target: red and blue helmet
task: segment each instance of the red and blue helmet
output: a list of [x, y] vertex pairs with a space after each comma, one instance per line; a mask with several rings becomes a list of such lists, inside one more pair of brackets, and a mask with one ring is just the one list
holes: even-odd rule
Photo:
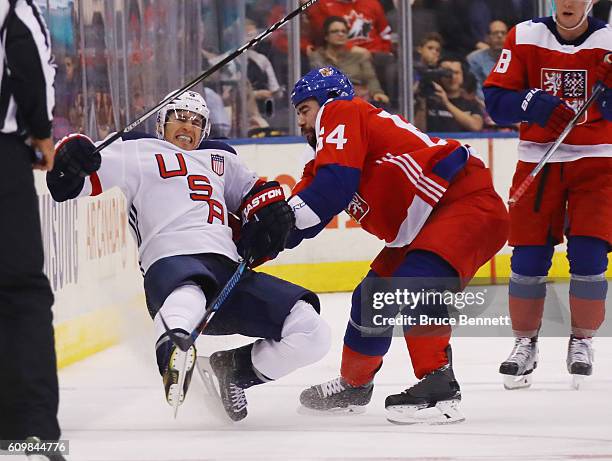
[[305, 100], [311, 98], [316, 99], [322, 106], [327, 100], [339, 97], [351, 97], [355, 94], [353, 86], [348, 77], [339, 70], [331, 66], [328, 66], [310, 71], [297, 81], [292, 92], [291, 97], [292, 104], [296, 106]]

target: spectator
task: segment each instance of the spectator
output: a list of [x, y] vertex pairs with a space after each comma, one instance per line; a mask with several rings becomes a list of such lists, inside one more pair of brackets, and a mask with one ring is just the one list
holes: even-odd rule
[[437, 12], [437, 20], [440, 34], [442, 35], [445, 45], [445, 51], [456, 58], [464, 59], [466, 55], [475, 49], [482, 49], [488, 47], [484, 41], [484, 32], [489, 21], [490, 20], [484, 19], [485, 15], [484, 10], [476, 6], [476, 3], [471, 0], [442, 0]]
[[67, 55], [62, 59], [62, 65], [58, 67], [58, 73], [55, 80], [56, 105], [54, 113], [53, 136], [55, 140], [60, 139], [66, 135], [83, 129], [82, 108], [78, 106], [82, 103], [82, 89], [81, 72], [77, 60], [75, 56]]
[[349, 29], [348, 24], [343, 18], [336, 16], [328, 17], [323, 25], [325, 45], [311, 54], [310, 63], [312, 68], [317, 68], [329, 65], [336, 67], [348, 76], [355, 87], [356, 92], [358, 96], [385, 104], [389, 102], [389, 98], [383, 91], [375, 73], [371, 60], [371, 54], [365, 49], [355, 46], [351, 48], [347, 47]]
[[305, 12], [308, 17], [312, 43], [317, 46], [323, 46], [325, 37], [323, 29], [323, 25], [326, 19], [331, 16], [338, 16], [344, 18], [348, 25], [348, 47], [358, 46], [367, 49], [372, 55], [372, 62], [379, 81], [386, 94], [390, 95], [393, 102], [397, 101], [398, 75], [397, 60], [392, 53], [391, 29], [380, 0], [320, 0]]
[[482, 85], [497, 62], [501, 54], [508, 31], [508, 27], [503, 21], [495, 20], [489, 24], [488, 43], [490, 48], [474, 51], [467, 56], [467, 61], [471, 71], [477, 79], [477, 96], [482, 100], [484, 100]]
[[440, 59], [443, 43], [440, 34], [433, 32], [424, 37], [417, 48], [417, 51], [419, 58], [414, 67], [414, 80], [419, 82], [424, 72], [437, 68]]
[[607, 23], [612, 24], [612, 0], [595, 0], [595, 4], [593, 8], [593, 16]]
[[378, 0], [319, 0], [319, 2], [308, 9], [306, 13], [310, 21], [311, 41], [316, 45], [324, 45], [324, 24], [327, 18], [334, 16], [344, 17], [349, 27], [348, 42], [350, 47], [357, 45], [373, 53], [391, 53], [392, 45], [390, 37], [391, 30], [389, 26], [382, 6]]
[[447, 75], [439, 78], [439, 82], [432, 81], [432, 93], [427, 92], [420, 81], [416, 101], [415, 125], [423, 131], [438, 132], [480, 131], [483, 126], [483, 118], [482, 111], [478, 102], [466, 98], [463, 94], [464, 71], [462, 61], [452, 58], [445, 58], [440, 63], [440, 68], [446, 70]]
[[204, 87], [203, 96], [210, 111], [210, 117], [211, 129], [210, 138], [227, 138], [231, 130], [231, 122], [224, 105], [223, 100], [219, 94], [209, 87]]
[[[288, 47], [289, 41], [287, 33], [288, 28], [284, 27], [271, 34], [268, 39], [260, 43], [257, 47], [259, 52], [267, 54], [273, 65], [276, 70], [279, 81], [283, 82], [287, 82], [289, 78], [288, 73]], [[301, 74], [308, 72], [308, 57], [314, 51], [314, 47], [310, 39], [310, 24], [307, 14], [299, 14], [301, 36], [300, 39], [301, 67]], [[269, 10], [266, 27], [268, 27], [279, 21], [287, 14], [285, 3], [276, 5]], [[305, 4], [307, 0], [300, 0], [300, 4]], [[269, 44], [269, 49], [265, 51], [264, 50]]]
[[[274, 69], [270, 61], [265, 55], [255, 51], [250, 48], [247, 52], [248, 63], [247, 66], [247, 77], [252, 86], [254, 95], [258, 108], [261, 112], [265, 111], [265, 107], [267, 102], [282, 96], [282, 91], [277, 79]], [[255, 22], [249, 19], [245, 19], [245, 29], [246, 39], [249, 40], [257, 36], [258, 32]]]

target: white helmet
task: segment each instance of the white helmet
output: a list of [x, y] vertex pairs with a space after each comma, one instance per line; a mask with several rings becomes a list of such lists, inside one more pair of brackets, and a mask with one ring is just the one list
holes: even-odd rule
[[[201, 137], [198, 144], [210, 134], [211, 127], [210, 120], [210, 112], [204, 99], [200, 94], [194, 91], [187, 91], [176, 98], [158, 111], [156, 125], [156, 134], [159, 139], [164, 139], [165, 131], [165, 125], [170, 111], [182, 110], [191, 112], [198, 115], [202, 116], [202, 130]], [[166, 98], [172, 94], [173, 93], [169, 93]]]

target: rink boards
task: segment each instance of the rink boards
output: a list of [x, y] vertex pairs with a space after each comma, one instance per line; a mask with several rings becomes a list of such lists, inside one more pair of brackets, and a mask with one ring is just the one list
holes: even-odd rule
[[[135, 245], [129, 233], [124, 199], [117, 189], [95, 198], [85, 198], [59, 204], [53, 201], [46, 187], [43, 173], [36, 172], [36, 183], [39, 194], [45, 258], [45, 271], [49, 277], [55, 296], [54, 308], [58, 362], [61, 367], [72, 363], [118, 342], [128, 327], [124, 320], [126, 309], [142, 309], [144, 296]], [[316, 239], [303, 242], [298, 248], [284, 252], [275, 260], [266, 264], [261, 270], [305, 286], [317, 292], [351, 291], [368, 270], [369, 263], [382, 247], [380, 241], [364, 232], [343, 212]], [[302, 169], [309, 156], [309, 149], [300, 138], [271, 138], [259, 140], [240, 140], [232, 142], [242, 159], [263, 178], [280, 181], [289, 191], [300, 177]], [[517, 158], [516, 153], [517, 139], [513, 137], [467, 138], [462, 141], [475, 148], [486, 163], [492, 168], [496, 189], [506, 200]], [[506, 246], [494, 259], [482, 268], [477, 275], [480, 283], [502, 283], [509, 275], [510, 249]], [[554, 259], [550, 277], [559, 278], [568, 277], [568, 268], [563, 249], [560, 245]]]

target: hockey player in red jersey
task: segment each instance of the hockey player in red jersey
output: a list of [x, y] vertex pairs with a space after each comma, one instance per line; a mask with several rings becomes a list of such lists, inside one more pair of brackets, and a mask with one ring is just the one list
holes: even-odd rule
[[519, 159], [512, 185], [511, 196], [590, 95], [596, 82], [602, 82], [607, 88], [572, 130], [526, 193], [510, 211], [510, 243], [513, 247], [509, 293], [509, 308], [516, 343], [509, 357], [500, 366], [506, 388], [529, 387], [538, 361], [538, 335], [542, 319], [546, 289], [546, 277], [550, 268], [555, 245], [562, 243], [564, 232], [567, 237], [567, 254], [571, 272], [570, 289], [571, 333], [567, 354], [567, 367], [576, 387], [583, 376], [592, 374], [592, 338], [604, 320], [607, 285], [605, 275], [612, 237], [612, 75], [610, 64], [603, 59], [612, 47], [612, 27], [588, 16], [593, 3], [589, 0], [557, 0], [553, 17], [541, 18], [519, 24], [510, 31], [500, 58], [484, 85], [487, 110], [497, 123], [520, 123]]
[[[127, 133], [97, 154], [90, 138], [80, 134], [69, 135], [57, 144], [54, 169], [47, 175], [47, 183], [54, 200], [63, 201], [82, 196], [96, 196], [117, 185], [126, 197], [130, 228], [137, 243], [147, 305], [156, 333], [156, 355], [168, 402], [177, 408], [185, 397], [196, 362], [196, 348], [192, 345], [185, 354], [171, 341], [160, 316], [177, 336], [186, 337], [195, 333], [207, 307], [236, 270], [238, 254], [228, 223], [228, 213], [241, 213], [246, 222], [238, 246], [256, 259], [282, 249], [286, 238], [293, 225], [293, 215], [277, 182], [264, 182], [243, 165], [233, 149], [223, 142], [207, 139], [210, 130], [209, 111], [201, 94], [189, 91], [175, 98], [158, 112], [157, 137], [139, 133]], [[329, 328], [318, 314], [319, 298], [308, 290], [272, 276], [247, 269], [203, 333], [218, 335], [239, 334], [260, 339], [238, 348], [211, 354], [209, 375], [215, 373], [226, 413], [233, 421], [247, 417], [246, 388], [283, 377], [298, 368], [317, 361], [327, 352], [331, 341]], [[181, 388], [179, 375], [183, 373], [186, 378]]]
[[[460, 290], [506, 241], [507, 210], [493, 188], [490, 172], [472, 149], [456, 141], [429, 137], [401, 117], [376, 108], [354, 95], [353, 88], [347, 77], [332, 66], [310, 71], [296, 83], [292, 95], [302, 133], [316, 152], [315, 159], [306, 165], [302, 179], [296, 186], [289, 201], [295, 213], [297, 229], [290, 235], [288, 246], [293, 247], [304, 238], [312, 238], [337, 214], [345, 210], [368, 232], [385, 241], [385, 247], [372, 263], [367, 278], [354, 290], [350, 317], [345, 334], [340, 377], [304, 390], [300, 399], [305, 407], [316, 410], [360, 409], [369, 403], [373, 389], [373, 380], [391, 343], [391, 336], [385, 328], [377, 329], [363, 323], [370, 316], [372, 305], [365, 301], [362, 311], [362, 288], [364, 283], [385, 277], [408, 277], [417, 284], [412, 289]], [[388, 396], [385, 403], [389, 420], [400, 423], [429, 422], [453, 422], [463, 420], [457, 406], [462, 394], [453, 373], [450, 354], [450, 328], [406, 328], [404, 333], [415, 374], [420, 381], [402, 393]], [[442, 412], [428, 420], [417, 411], [435, 405]], [[432, 286], [420, 286], [425, 280], [434, 281]]]

